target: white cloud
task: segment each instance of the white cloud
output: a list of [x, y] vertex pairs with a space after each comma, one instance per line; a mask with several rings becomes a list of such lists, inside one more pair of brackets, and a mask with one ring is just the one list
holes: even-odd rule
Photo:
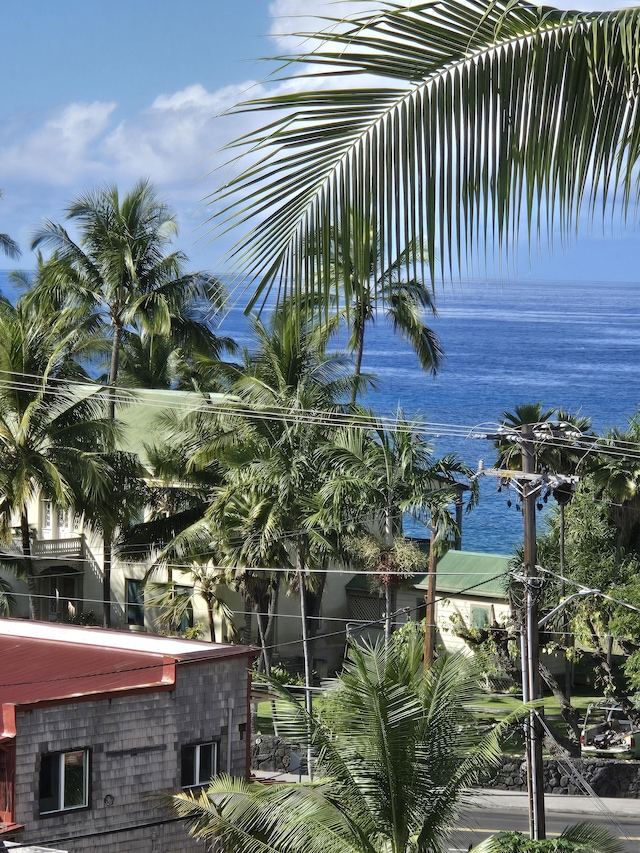
[[156, 182], [170, 185], [181, 182], [191, 183], [197, 180], [211, 167], [209, 156], [235, 134], [235, 129], [244, 122], [240, 119], [223, 118], [221, 114], [244, 97], [248, 89], [253, 89], [253, 82], [249, 81], [239, 85], [227, 87], [211, 93], [198, 83], [176, 93], [159, 95], [148, 109], [123, 121], [105, 137], [101, 147], [105, 157], [120, 173], [132, 178], [144, 174]]
[[327, 2], [318, 2], [313, 15], [309, 14], [309, 0], [274, 0], [269, 7], [272, 23], [269, 34], [276, 44], [278, 52], [289, 53], [312, 49], [314, 44], [312, 40], [305, 42], [294, 33], [315, 33], [326, 28], [330, 24], [320, 19], [324, 17], [339, 19], [350, 17], [360, 12], [374, 12], [380, 10], [380, 4], [374, 0]]
[[[140, 177], [148, 177], [177, 209], [188, 254], [192, 254], [199, 233], [206, 231], [206, 210], [202, 210], [203, 199], [223, 182], [226, 173], [223, 165], [233, 153], [220, 151], [223, 145], [274, 116], [247, 113], [221, 118], [221, 114], [242, 100], [261, 96], [265, 91], [264, 86], [250, 79], [212, 92], [197, 83], [179, 91], [161, 93], [145, 108], [132, 115], [122, 117], [115, 102], [71, 103], [54, 113], [43, 115], [5, 115], [0, 129], [0, 185], [6, 192], [0, 206], [0, 228], [26, 244], [31, 229], [42, 217], [61, 219], [66, 204], [85, 189], [113, 182], [125, 189]], [[315, 8], [316, 16], [308, 15], [309, 0], [272, 0], [269, 8], [273, 23], [269, 34], [275, 43], [265, 54], [298, 50], [301, 42], [286, 35], [295, 31], [318, 30], [318, 14], [336, 17], [379, 8], [375, 0], [352, 2], [322, 2]], [[295, 79], [271, 85], [271, 91], [290, 91], [308, 86], [308, 80]], [[337, 85], [335, 78], [328, 78], [323, 85]], [[207, 253], [217, 255], [217, 251], [208, 247]], [[592, 0], [582, 0], [581, 5], [586, 7]]]
[[46, 119], [41, 125], [4, 145], [0, 145], [0, 158], [3, 170], [10, 174], [13, 180], [22, 178], [60, 185], [87, 178], [101, 171], [101, 163], [95, 159], [95, 145], [101, 138], [109, 125], [109, 120], [116, 107], [114, 103], [95, 102], [90, 104], [73, 103]]

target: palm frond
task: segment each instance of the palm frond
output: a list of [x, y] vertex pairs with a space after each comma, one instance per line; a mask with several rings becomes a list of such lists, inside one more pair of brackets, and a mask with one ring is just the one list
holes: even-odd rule
[[349, 210], [368, 210], [381, 235], [381, 255], [391, 263], [413, 245], [409, 267], [420, 268], [440, 254], [440, 274], [450, 274], [493, 245], [498, 253], [514, 243], [523, 225], [532, 236], [552, 233], [556, 223], [566, 235], [582, 216], [620, 198], [623, 215], [637, 203], [639, 186], [634, 172], [640, 150], [638, 87], [640, 79], [640, 8], [603, 13], [565, 12], [524, 2], [447, 0], [407, 6], [382, 0], [380, 13], [363, 13], [344, 20], [325, 19], [326, 29], [308, 34], [319, 46], [310, 52], [284, 58], [286, 80], [305, 70], [310, 88], [244, 102], [234, 110], [268, 116], [267, 122], [229, 146], [239, 156], [240, 171], [210, 197], [217, 210], [213, 220], [214, 233], [245, 229], [229, 254], [229, 271], [247, 281], [258, 279], [248, 307], [260, 304], [275, 285], [292, 298], [317, 293], [327, 309], [342, 287], [338, 266], [327, 263], [327, 250], [308, 250], [322, 245], [339, 224], [342, 240], [349, 240]]

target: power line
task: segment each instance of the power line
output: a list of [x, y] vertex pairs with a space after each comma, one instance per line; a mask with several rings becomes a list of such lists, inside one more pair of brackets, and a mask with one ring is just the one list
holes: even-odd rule
[[[300, 424], [332, 427], [346, 426], [351, 428], [374, 429], [380, 427], [390, 432], [413, 429], [433, 438], [488, 439], [487, 426], [495, 430], [503, 429], [503, 436], [506, 441], [514, 431], [507, 423], [483, 422], [473, 425], [427, 421], [420, 418], [397, 418], [353, 412], [300, 409], [280, 404], [258, 407], [251, 406], [241, 399], [225, 392], [189, 392], [170, 389], [140, 389], [97, 385], [93, 381], [81, 382], [47, 377], [47, 382], [52, 388], [42, 388], [43, 377], [36, 374], [15, 374], [8, 372], [3, 374], [29, 379], [22, 382], [0, 380], [0, 388], [42, 392], [53, 395], [58, 394], [56, 387], [66, 390], [79, 389], [93, 390], [97, 394], [115, 394], [115, 400], [124, 406], [131, 405], [160, 411], [174, 408], [169, 396], [175, 394], [175, 403], [182, 414], [214, 414], [247, 419], [271, 420], [275, 422], [292, 421]], [[566, 437], [555, 434], [535, 438], [538, 442], [552, 448], [585, 452], [585, 456], [597, 454], [640, 462], [640, 443], [619, 437], [579, 435]], [[535, 427], [544, 427], [547, 422], [542, 422]], [[157, 399], [153, 399], [154, 392], [158, 394]], [[217, 401], [217, 397], [227, 398]]]

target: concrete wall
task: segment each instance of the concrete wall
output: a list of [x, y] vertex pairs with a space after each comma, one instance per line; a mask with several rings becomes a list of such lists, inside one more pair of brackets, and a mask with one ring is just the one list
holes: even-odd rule
[[[202, 850], [164, 808], [149, 800], [150, 795], [180, 787], [181, 747], [192, 742], [219, 741], [219, 770], [239, 776], [245, 775], [247, 707], [247, 657], [213, 662], [178, 665], [175, 690], [38, 708], [17, 712], [15, 821], [27, 825], [20, 842], [62, 846], [71, 853], [132, 853], [170, 853]], [[38, 788], [40, 757], [45, 752], [91, 748], [90, 808], [41, 817], [39, 813]], [[231, 765], [226, 761], [230, 744]]]

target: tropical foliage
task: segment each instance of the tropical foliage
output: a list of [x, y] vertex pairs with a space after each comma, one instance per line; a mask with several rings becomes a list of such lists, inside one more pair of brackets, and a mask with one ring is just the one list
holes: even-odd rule
[[324, 517], [319, 488], [327, 473], [318, 452], [331, 428], [331, 418], [343, 413], [350, 390], [350, 360], [325, 354], [329, 328], [318, 329], [290, 311], [275, 310], [268, 326], [258, 317], [253, 321], [254, 349], [244, 352], [243, 365], [216, 365], [216, 371], [237, 404], [203, 424], [201, 414], [181, 421], [175, 434], [181, 444], [191, 448], [186, 471], [207, 473], [213, 465], [220, 471], [220, 482], [210, 490], [205, 513], [167, 545], [162, 558], [172, 554], [184, 560], [210, 550], [214, 541], [217, 563], [234, 568], [238, 585], [257, 613], [265, 668], [269, 670], [268, 635], [279, 584], [278, 571], [287, 570], [292, 587], [299, 593], [303, 617], [303, 636], [306, 629], [307, 584], [314, 589], [313, 571], [321, 569], [328, 554], [336, 549], [335, 537]]
[[185, 819], [192, 835], [211, 843], [215, 837], [226, 851], [324, 851], [365, 851], [426, 852], [440, 849], [464, 792], [498, 756], [501, 725], [487, 735], [479, 735], [471, 705], [480, 695], [473, 666], [467, 658], [447, 658], [439, 661], [426, 675], [423, 670], [421, 639], [415, 635], [398, 644], [350, 646], [349, 659], [330, 696], [328, 712], [323, 716], [307, 712], [282, 686], [273, 685], [290, 710], [285, 735], [311, 743], [315, 755], [317, 783], [264, 785], [219, 777], [199, 796], [184, 792], [170, 798], [177, 815]]
[[519, 832], [504, 832], [488, 839], [475, 847], [476, 853], [622, 853], [624, 846], [620, 840], [606, 829], [596, 824], [586, 822], [566, 828], [557, 838], [540, 840], [531, 839]]
[[37, 569], [32, 556], [29, 507], [33, 498], [39, 495], [61, 508], [86, 506], [103, 501], [109, 490], [113, 470], [106, 453], [113, 447], [114, 424], [104, 418], [104, 398], [94, 386], [88, 384], [86, 374], [74, 359], [75, 353], [83, 348], [86, 334], [93, 330], [72, 308], [51, 317], [27, 298], [22, 298], [14, 305], [0, 297], [0, 522], [5, 541], [11, 541], [15, 518], [19, 519], [21, 550], [19, 558], [9, 558], [29, 587], [31, 618], [37, 618]]
[[[110, 348], [108, 412], [112, 420], [116, 413], [116, 384], [168, 387], [177, 384], [195, 353], [218, 354], [224, 345], [203, 320], [206, 312], [214, 313], [223, 292], [218, 282], [208, 275], [197, 273], [184, 274], [185, 255], [179, 251], [168, 251], [177, 232], [175, 213], [159, 198], [150, 183], [141, 181], [122, 197], [115, 185], [88, 192], [74, 201], [67, 210], [67, 219], [79, 230], [78, 242], [62, 226], [47, 220], [36, 233], [31, 247], [50, 247], [53, 252], [30, 290], [29, 298], [44, 311], [71, 310], [94, 325], [93, 349], [98, 352]], [[137, 511], [133, 499], [136, 476], [129, 461], [130, 474], [118, 477], [126, 487], [111, 498], [111, 507], [91, 508], [104, 537], [104, 598], [105, 626], [110, 626], [110, 579], [113, 540], [119, 527], [131, 521]], [[119, 456], [120, 468], [126, 461]]]
[[[20, 257], [20, 250], [18, 244], [8, 235], [0, 232], [0, 250], [9, 257], [14, 259]], [[2, 192], [0, 189], [0, 198], [2, 198]]]
[[[407, 577], [407, 562], [413, 563], [413, 572], [419, 571], [420, 559], [403, 560], [403, 518], [406, 513], [430, 530], [432, 542], [455, 529], [455, 521], [450, 511], [459, 494], [460, 484], [457, 479], [467, 477], [472, 473], [467, 466], [453, 455], [434, 460], [430, 443], [421, 435], [419, 421], [406, 420], [401, 410], [394, 421], [381, 421], [370, 412], [365, 414], [366, 426], [350, 425], [340, 428], [331, 438], [324, 451], [333, 474], [322, 488], [323, 499], [332, 506], [336, 515], [341, 514], [346, 520], [345, 529], [362, 541], [349, 549], [350, 556], [356, 556], [356, 564], [377, 572], [385, 592], [386, 602], [385, 634], [390, 636], [393, 588]], [[363, 544], [369, 542], [369, 552], [375, 552], [377, 538], [379, 558], [375, 564], [363, 554]]]
[[327, 310], [333, 296], [359, 297], [361, 284], [333, 273], [327, 261], [332, 238], [350, 243], [350, 210], [361, 210], [381, 235], [381, 256], [392, 261], [409, 249], [405, 264], [410, 277], [422, 279], [438, 253], [440, 272], [455, 272], [478, 252], [512, 247], [523, 224], [533, 236], [552, 231], [557, 223], [565, 235], [582, 217], [620, 196], [623, 210], [633, 210], [638, 197], [635, 167], [640, 151], [640, 123], [637, 119], [640, 55], [637, 50], [640, 10], [632, 8], [606, 13], [566, 12], [519, 2], [470, 3], [455, 0], [407, 5], [381, 0], [379, 12], [359, 12], [345, 19], [322, 18], [320, 32], [305, 33], [304, 52], [283, 58], [277, 78], [305, 73], [305, 85], [239, 104], [235, 112], [252, 112], [264, 118], [263, 124], [229, 146], [240, 161], [229, 180], [213, 194], [215, 232], [244, 230], [229, 254], [229, 269], [257, 283], [250, 305], [260, 303], [272, 287], [321, 293]]
[[[116, 186], [88, 192], [74, 201], [67, 210], [67, 219], [79, 229], [79, 243], [62, 226], [50, 221], [44, 222], [36, 233], [31, 247], [49, 247], [54, 252], [47, 265], [49, 273], [34, 290], [34, 299], [47, 300], [54, 305], [75, 306], [96, 317], [112, 343], [107, 381], [112, 387], [118, 383], [122, 345], [127, 343], [135, 354], [135, 348], [130, 339], [133, 331], [142, 338], [140, 348], [149, 350], [148, 358], [153, 358], [153, 346], [165, 347], [167, 338], [186, 355], [196, 350], [219, 352], [219, 341], [201, 317], [204, 311], [212, 311], [219, 302], [222, 292], [219, 283], [209, 275], [198, 273], [184, 274], [185, 255], [178, 251], [167, 252], [177, 231], [175, 213], [158, 198], [151, 184], [142, 180], [122, 199]], [[115, 411], [115, 397], [111, 396], [111, 417]]]
[[[441, 365], [443, 354], [437, 334], [424, 323], [424, 312], [436, 313], [435, 300], [430, 284], [407, 274], [407, 250], [392, 263], [386, 266], [381, 235], [371, 215], [355, 208], [348, 211], [348, 231], [343, 235], [339, 228], [332, 228], [329, 235], [329, 245], [314, 246], [310, 251], [320, 253], [323, 264], [329, 263], [332, 277], [337, 277], [343, 292], [336, 304], [338, 315], [346, 320], [349, 331], [348, 347], [354, 354], [354, 372], [356, 379], [353, 386], [351, 404], [355, 403], [360, 381], [367, 329], [382, 315], [388, 320], [394, 332], [402, 336], [414, 351], [422, 368], [435, 375]], [[315, 305], [318, 312], [318, 321], [322, 322], [323, 306], [319, 300]]]

